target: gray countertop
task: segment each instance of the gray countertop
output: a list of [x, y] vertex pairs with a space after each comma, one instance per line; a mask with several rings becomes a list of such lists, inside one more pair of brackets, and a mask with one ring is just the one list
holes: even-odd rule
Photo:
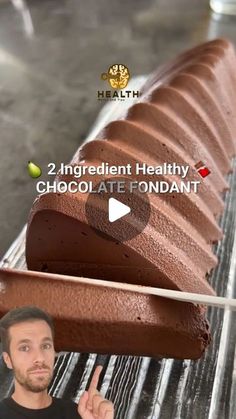
[[30, 178], [26, 169], [28, 160], [32, 160], [41, 166], [45, 174], [49, 162], [68, 162], [87, 134], [103, 103], [97, 100], [97, 91], [103, 85], [100, 76], [112, 63], [123, 63], [128, 66], [132, 76], [150, 73], [161, 63], [183, 50], [205, 40], [220, 36], [226, 36], [236, 42], [236, 18], [211, 14], [207, 1], [199, 0], [156, 1], [146, 0], [117, 1], [113, 0], [89, 0], [85, 1], [73, 0], [18, 0], [6, 1], [0, 0], [0, 142], [1, 146], [0, 175], [0, 257], [2, 256], [25, 223], [35, 195], [35, 181]]

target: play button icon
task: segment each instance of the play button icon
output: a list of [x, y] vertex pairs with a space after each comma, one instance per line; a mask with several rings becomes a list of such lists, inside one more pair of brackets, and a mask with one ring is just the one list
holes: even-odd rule
[[114, 198], [109, 198], [108, 209], [109, 222], [113, 222], [121, 218], [130, 213], [131, 209], [130, 207], [126, 205]]
[[142, 232], [148, 223], [151, 210], [148, 194], [139, 192], [138, 190], [131, 190], [130, 184], [134, 180], [126, 177], [116, 177], [103, 179], [99, 178], [102, 180], [97, 183], [93, 182], [93, 192], [90, 192], [86, 201], [85, 206], [86, 216], [88, 224], [97, 234], [108, 240], [117, 242], [126, 242]]

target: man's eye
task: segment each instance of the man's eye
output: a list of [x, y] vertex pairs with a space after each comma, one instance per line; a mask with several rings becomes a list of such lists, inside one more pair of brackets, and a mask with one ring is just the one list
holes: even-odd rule
[[47, 343], [43, 345], [43, 349], [51, 349], [52, 348], [52, 344], [51, 343]]
[[18, 349], [21, 351], [24, 351], [25, 352], [29, 351], [29, 346], [25, 345], [26, 346], [22, 346]]

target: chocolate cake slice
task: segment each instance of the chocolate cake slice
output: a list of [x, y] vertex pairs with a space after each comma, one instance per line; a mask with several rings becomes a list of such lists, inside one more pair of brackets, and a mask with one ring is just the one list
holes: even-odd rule
[[[124, 117], [107, 125], [94, 140], [78, 149], [71, 162], [72, 165], [98, 165], [105, 162], [115, 165], [145, 163], [155, 165], [174, 162], [189, 166], [187, 180], [200, 182], [199, 193], [159, 194], [149, 193], [150, 215], [148, 225], [137, 235], [125, 241], [117, 241], [115, 233], [108, 234], [99, 220], [106, 210], [102, 196], [97, 199], [94, 205], [98, 223], [103, 234], [98, 234], [86, 217], [86, 204], [88, 193], [47, 193], [38, 197], [34, 203], [29, 218], [26, 245], [27, 268], [37, 271], [43, 271], [154, 286], [185, 291], [211, 294], [215, 293], [207, 281], [207, 276], [218, 262], [211, 246], [223, 237], [217, 221], [224, 209], [223, 194], [228, 187], [225, 176], [231, 171], [231, 159], [235, 154], [235, 103], [236, 77], [234, 71], [236, 61], [233, 46], [226, 40], [220, 39], [208, 42], [182, 54], [170, 63], [162, 67], [149, 78], [142, 89], [142, 94], [137, 103], [131, 106]], [[204, 336], [206, 329], [204, 309], [182, 303], [181, 308], [188, 321], [190, 336], [195, 329], [196, 316], [203, 319], [198, 323]], [[115, 353], [147, 354], [142, 345], [127, 347], [121, 340]], [[163, 345], [153, 339], [153, 355], [170, 356], [167, 340], [163, 340]], [[203, 180], [195, 167], [200, 160], [210, 169], [211, 175]], [[176, 322], [174, 351], [171, 356], [179, 357], [180, 329]], [[128, 216], [121, 221], [120, 227], [124, 232], [132, 228], [132, 219]], [[163, 301], [166, 311], [177, 312], [179, 304]], [[164, 175], [157, 178], [168, 183], [174, 179], [178, 185], [181, 177]], [[72, 175], [68, 176], [57, 174], [57, 182], [76, 180]], [[151, 176], [131, 175], [136, 180], [150, 180]], [[192, 346], [188, 358], [195, 358], [195, 353]], [[93, 177], [93, 182], [100, 182], [103, 177]], [[105, 350], [111, 353], [114, 349], [112, 345]], [[143, 334], [141, 326], [134, 332]], [[166, 334], [170, 329], [166, 320]], [[89, 176], [84, 176], [82, 180], [90, 180]], [[157, 315], [161, 314], [156, 304]], [[121, 336], [124, 323], [120, 330]]]
[[188, 358], [197, 359], [202, 355], [206, 347], [210, 342], [209, 325], [204, 316], [205, 309], [201, 306], [134, 292], [114, 289], [103, 286], [96, 286], [79, 282], [63, 276], [27, 271], [19, 271], [8, 269], [0, 269], [0, 282], [5, 285], [5, 291], [0, 294], [0, 317], [6, 313], [10, 308], [32, 304], [38, 306], [52, 315], [55, 323], [55, 350], [60, 351], [87, 352], [139, 355], [154, 356], [161, 355], [183, 359]]

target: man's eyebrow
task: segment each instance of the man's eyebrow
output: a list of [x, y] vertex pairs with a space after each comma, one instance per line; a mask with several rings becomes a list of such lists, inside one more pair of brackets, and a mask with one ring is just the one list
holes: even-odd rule
[[16, 343], [18, 344], [25, 343], [29, 343], [32, 341], [29, 339], [21, 339], [21, 340]]
[[44, 341], [48, 341], [53, 342], [53, 339], [50, 337], [45, 337], [41, 340]]
[[[25, 338], [26, 339], [22, 339], [18, 342], [16, 343], [19, 344], [25, 343], [29, 343], [33, 342], [29, 339]], [[53, 342], [53, 339], [50, 337], [44, 337], [42, 340], [43, 342], [48, 341]]]

